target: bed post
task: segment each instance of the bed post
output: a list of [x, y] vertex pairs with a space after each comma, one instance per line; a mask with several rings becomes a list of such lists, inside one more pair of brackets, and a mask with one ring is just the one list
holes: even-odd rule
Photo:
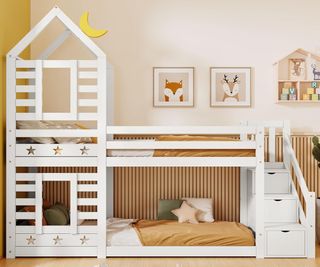
[[16, 104], [15, 106], [16, 98], [16, 79], [15, 75], [16, 71], [15, 62], [16, 59], [10, 54], [7, 55], [7, 87], [6, 91], [7, 95], [6, 109], [7, 113], [6, 144], [6, 212], [6, 258], [15, 258], [15, 231], [16, 221], [15, 217], [16, 201], [16, 189], [15, 191], [16, 183], [15, 153], [16, 133], [16, 117]]
[[[245, 224], [243, 225], [248, 225], [248, 205], [247, 178], [247, 174], [248, 168], [244, 167], [240, 167], [240, 223]], [[247, 138], [247, 134], [243, 134], [243, 132], [240, 136], [240, 140], [242, 141], [246, 141], [248, 137]], [[240, 124], [243, 126], [247, 126], [249, 122], [243, 121]]]
[[107, 185], [106, 158], [105, 150], [106, 148], [106, 132], [107, 112], [106, 105], [107, 93], [106, 95], [107, 87], [107, 62], [106, 56], [101, 55], [97, 59], [98, 67], [97, 69], [98, 73], [98, 77], [97, 81], [98, 85], [98, 120], [97, 124], [98, 136], [98, 164], [97, 166], [98, 182], [98, 241], [97, 254], [98, 258], [106, 258], [106, 247], [107, 243], [106, 238], [106, 197]]
[[256, 157], [257, 161], [256, 170], [256, 184], [255, 182], [256, 190], [256, 220], [256, 258], [264, 258], [264, 247], [265, 243], [264, 228], [264, 127], [259, 126], [257, 127], [256, 142], [257, 145], [256, 150]]

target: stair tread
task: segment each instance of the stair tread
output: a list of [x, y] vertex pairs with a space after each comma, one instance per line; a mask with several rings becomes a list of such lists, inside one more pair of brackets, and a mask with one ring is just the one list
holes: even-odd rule
[[297, 196], [295, 194], [291, 193], [286, 193], [288, 194], [266, 194], [264, 195], [264, 199], [297, 199]]
[[306, 227], [304, 225], [297, 223], [294, 223], [290, 224], [281, 224], [275, 225], [273, 224], [269, 225], [265, 225], [265, 229], [268, 230], [306, 230]]

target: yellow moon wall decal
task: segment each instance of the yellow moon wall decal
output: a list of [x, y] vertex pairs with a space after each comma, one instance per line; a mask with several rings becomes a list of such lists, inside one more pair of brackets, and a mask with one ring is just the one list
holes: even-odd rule
[[108, 32], [107, 30], [101, 30], [92, 28], [89, 24], [88, 20], [89, 12], [84, 12], [81, 17], [80, 20], [80, 27], [83, 32], [90, 37], [95, 38], [101, 37], [102, 36]]

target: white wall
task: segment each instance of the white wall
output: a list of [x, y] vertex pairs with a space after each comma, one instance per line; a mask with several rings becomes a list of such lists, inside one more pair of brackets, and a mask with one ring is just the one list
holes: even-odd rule
[[[121, 125], [155, 125], [174, 124], [203, 125], [237, 123], [241, 120], [262, 119], [290, 119], [296, 131], [320, 131], [320, 122], [319, 118], [320, 104], [275, 104], [276, 90], [273, 85], [273, 63], [299, 47], [314, 52], [320, 47], [320, 0], [271, 0], [265, 1], [247, 0], [79, 0], [32, 0], [32, 26], [54, 5], [58, 4], [77, 24], [82, 13], [87, 10], [90, 12], [89, 20], [92, 25], [98, 28], [106, 28], [110, 31], [106, 36], [94, 40], [106, 53], [115, 70], [115, 123]], [[213, 108], [209, 106], [209, 66], [251, 66], [253, 70], [252, 108]], [[195, 67], [195, 108], [153, 108], [152, 66], [191, 66]], [[48, 43], [59, 27], [54, 25], [32, 46], [32, 54], [36, 56], [41, 45]], [[83, 49], [71, 39], [57, 55], [62, 57], [66, 55], [76, 56], [83, 53]]]

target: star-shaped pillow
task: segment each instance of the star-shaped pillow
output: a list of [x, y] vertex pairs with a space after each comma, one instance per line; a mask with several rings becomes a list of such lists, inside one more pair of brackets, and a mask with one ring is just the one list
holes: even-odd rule
[[198, 210], [189, 206], [186, 201], [184, 201], [179, 209], [172, 210], [171, 212], [178, 217], [179, 224], [180, 223], [188, 222], [193, 224], [197, 224], [199, 223], [196, 217]]

